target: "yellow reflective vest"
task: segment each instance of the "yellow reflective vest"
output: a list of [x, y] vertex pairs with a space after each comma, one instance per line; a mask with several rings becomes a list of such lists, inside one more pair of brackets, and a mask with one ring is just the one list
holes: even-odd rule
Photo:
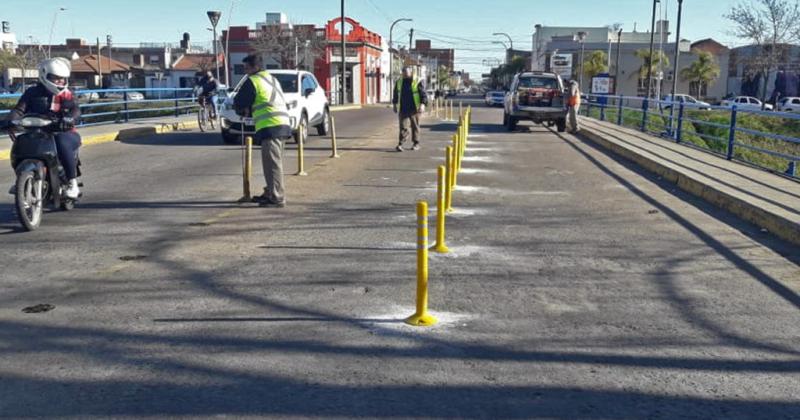
[[290, 121], [289, 114], [287, 110], [286, 103], [282, 90], [278, 81], [266, 71], [262, 71], [249, 77], [256, 91], [256, 97], [252, 107], [252, 113], [256, 131], [267, 128], [285, 125], [290, 126]]
[[[412, 79], [411, 86], [416, 110], [419, 110], [421, 103], [421, 99], [419, 89], [419, 81], [416, 79]], [[397, 81], [396, 88], [396, 93], [398, 100], [398, 109], [402, 111], [402, 87], [404, 79], [402, 78]]]

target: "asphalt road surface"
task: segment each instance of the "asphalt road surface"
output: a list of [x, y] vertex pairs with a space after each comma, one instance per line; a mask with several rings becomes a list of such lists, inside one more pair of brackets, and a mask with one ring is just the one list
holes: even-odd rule
[[[307, 147], [309, 177], [287, 176], [288, 208], [268, 209], [234, 203], [241, 195], [241, 151], [221, 144], [217, 135], [186, 132], [85, 148], [85, 199], [73, 213], [47, 213], [41, 231], [18, 232], [9, 195], [0, 204], [0, 417], [125, 418], [231, 417], [236, 418], [549, 418], [553, 419], [800, 418], [800, 251], [573, 137], [524, 124], [515, 134], [503, 131], [501, 110], [479, 107], [475, 100], [474, 130], [455, 197], [456, 212], [448, 219], [449, 256], [431, 255], [430, 307], [441, 323], [427, 330], [401, 323], [414, 309], [415, 200], [435, 198], [435, 174], [454, 124], [425, 118], [422, 151], [395, 153], [396, 119], [385, 107], [337, 113], [341, 159], [328, 159], [328, 140], [312, 136]], [[21, 309], [38, 304], [55, 305], [48, 313], [28, 314]], [[286, 154], [286, 172], [294, 173], [292, 144]], [[0, 175], [0, 185], [11, 185], [11, 170]], [[263, 183], [257, 170], [254, 186]]]

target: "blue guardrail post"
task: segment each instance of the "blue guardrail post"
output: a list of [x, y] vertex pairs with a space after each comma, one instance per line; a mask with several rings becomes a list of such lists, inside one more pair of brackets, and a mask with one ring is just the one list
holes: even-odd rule
[[129, 122], [129, 118], [128, 99], [128, 93], [129, 92], [125, 91], [123, 92], [124, 110], [125, 114], [124, 119], [126, 123]]
[[623, 95], [620, 95], [618, 99], [618, 107], [617, 124], [618, 126], [622, 126], [623, 120], [623, 107], [624, 99]]
[[644, 98], [642, 106], [643, 116], [642, 120], [641, 131], [646, 132], [647, 130], [648, 109], [649, 105], [649, 98]]
[[677, 125], [677, 129], [675, 133], [675, 139], [677, 143], [681, 143], [682, 139], [683, 118], [684, 116], [684, 106], [683, 102], [681, 102], [679, 107], [679, 111]]
[[601, 121], [605, 121], [605, 105], [603, 101], [600, 101], [600, 119]]
[[733, 105], [731, 110], [730, 129], [726, 156], [727, 160], [732, 160], [734, 152], [736, 134], [737, 112], [737, 106]]
[[178, 94], [178, 90], [176, 89], [174, 90], [175, 108], [175, 117], [178, 117], [179, 115], [179, 107]]

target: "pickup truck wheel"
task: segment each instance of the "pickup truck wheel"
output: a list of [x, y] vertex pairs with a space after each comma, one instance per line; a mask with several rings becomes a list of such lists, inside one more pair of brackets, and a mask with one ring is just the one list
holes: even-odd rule
[[506, 126], [507, 130], [511, 132], [512, 131], [516, 130], [517, 125], [518, 121], [517, 118], [514, 117], [510, 115], [507, 117]]
[[508, 114], [504, 112], [503, 117], [503, 126], [506, 126], [508, 123]]
[[560, 119], [556, 121], [557, 131], [560, 133], [566, 132], [566, 119]]

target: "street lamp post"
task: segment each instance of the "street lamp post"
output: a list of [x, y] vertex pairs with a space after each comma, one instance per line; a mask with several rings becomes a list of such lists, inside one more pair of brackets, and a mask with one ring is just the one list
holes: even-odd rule
[[341, 27], [340, 31], [341, 37], [341, 75], [340, 98], [340, 104], [344, 104], [346, 99], [346, 51], [345, 10], [345, 0], [341, 0]]
[[656, 9], [657, 4], [660, 3], [660, 0], [653, 0], [652, 18], [651, 25], [650, 42], [649, 51], [648, 66], [646, 86], [647, 91], [645, 96], [649, 99], [651, 97], [653, 61], [654, 40]]
[[212, 25], [213, 37], [213, 50], [216, 75], [218, 81], [220, 77], [219, 63], [219, 59], [217, 49], [217, 33], [216, 28], [218, 23], [221, 16], [221, 12], [217, 11], [208, 11], [207, 15]]
[[621, 27], [618, 32], [616, 60], [615, 69], [614, 92], [619, 94], [619, 75], [620, 69], [621, 47], [621, 42], [623, 30]]
[[[502, 32], [493, 33], [493, 36], [504, 36], [509, 39], [510, 48], [507, 47], [507, 56], [509, 55], [508, 52], [509, 48], [512, 52], [513, 50], [513, 40], [510, 36], [509, 34]], [[506, 63], [510, 63], [510, 59], [508, 56], [506, 59]]]
[[582, 31], [577, 33], [578, 39], [581, 45], [581, 50], [579, 68], [579, 82], [580, 90], [584, 88], [583, 82], [584, 80], [584, 61], [585, 45], [585, 41], [587, 33]]
[[391, 24], [390, 29], [389, 46], [390, 52], [389, 50], [390, 56], [390, 87], [394, 90], [394, 82], [395, 84], [393, 72], [394, 67], [393, 62], [393, 55], [391, 52], [393, 45], [393, 29], [396, 24], [402, 22], [413, 22], [413, 19], [407, 18], [401, 18], [396, 20]]
[[673, 84], [671, 92], [673, 101], [676, 93], [677, 93], [678, 73], [679, 65], [681, 36], [682, 8], [683, 0], [678, 0], [678, 13], [676, 35], [676, 48], [674, 57], [673, 78]]
[[53, 19], [50, 30], [49, 38], [48, 43], [48, 53], [47, 55], [48, 59], [51, 58], [51, 53], [52, 39], [57, 20], [58, 14], [61, 11], [66, 11], [67, 9], [63, 7], [61, 7], [56, 10], [54, 14]]

